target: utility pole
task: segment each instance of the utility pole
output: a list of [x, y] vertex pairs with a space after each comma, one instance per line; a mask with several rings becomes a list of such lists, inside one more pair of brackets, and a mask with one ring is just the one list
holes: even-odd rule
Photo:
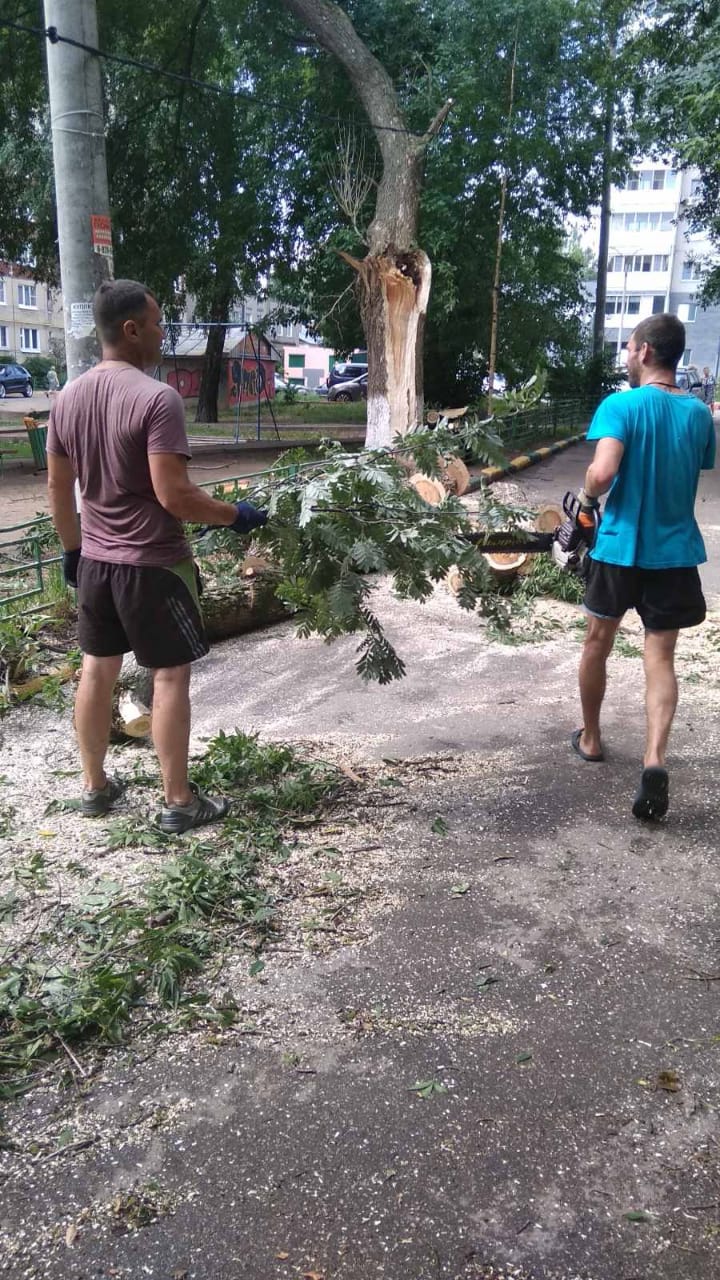
[[68, 382], [98, 362], [99, 354], [91, 308], [92, 296], [102, 281], [112, 277], [113, 271], [100, 66], [98, 57], [57, 37], [65, 37], [86, 46], [99, 47], [95, 0], [44, 0], [45, 21], [48, 33], [47, 57], [61, 279], [67, 359]]

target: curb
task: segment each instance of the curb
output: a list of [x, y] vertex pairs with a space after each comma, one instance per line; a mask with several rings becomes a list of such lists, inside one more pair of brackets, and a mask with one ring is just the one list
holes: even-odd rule
[[473, 478], [467, 492], [473, 492], [485, 485], [514, 474], [546, 459], [551, 456], [564, 450], [571, 446], [585, 441], [587, 432], [583, 432], [548, 446], [543, 447], [515, 457], [504, 467], [486, 467], [477, 476]]

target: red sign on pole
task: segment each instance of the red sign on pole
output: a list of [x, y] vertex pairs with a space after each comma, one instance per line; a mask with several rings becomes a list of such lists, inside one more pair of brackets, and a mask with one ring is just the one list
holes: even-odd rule
[[111, 226], [110, 217], [102, 215], [91, 215], [92, 243], [93, 251], [110, 258], [113, 256]]

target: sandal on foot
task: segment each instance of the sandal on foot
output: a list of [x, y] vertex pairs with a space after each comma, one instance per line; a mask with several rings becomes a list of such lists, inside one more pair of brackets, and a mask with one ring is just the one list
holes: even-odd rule
[[106, 815], [123, 793], [123, 784], [118, 778], [108, 778], [103, 788], [83, 790], [81, 801], [81, 807], [82, 815], [86, 817], [98, 817]]
[[582, 726], [571, 734], [571, 745], [573, 749], [583, 761], [592, 763], [603, 762], [605, 758], [603, 753], [595, 754], [586, 753], [582, 748], [580, 744], [581, 737], [584, 730]]
[[663, 818], [667, 812], [669, 804], [669, 778], [667, 770], [661, 767], [645, 767], [641, 776], [641, 782], [632, 807], [632, 813], [636, 818], [644, 820], [657, 820]]
[[230, 802], [227, 798], [214, 798], [207, 796], [195, 783], [190, 783], [189, 788], [193, 795], [193, 799], [188, 805], [163, 805], [159, 818], [160, 829], [167, 834], [181, 834], [191, 829], [212, 823], [223, 818], [229, 810]]

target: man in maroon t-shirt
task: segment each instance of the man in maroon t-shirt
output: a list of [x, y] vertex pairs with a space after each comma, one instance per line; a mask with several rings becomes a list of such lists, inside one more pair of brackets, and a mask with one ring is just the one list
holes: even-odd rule
[[[52, 408], [47, 439], [50, 510], [64, 550], [63, 565], [67, 582], [78, 590], [78, 635], [84, 659], [75, 705], [75, 723], [84, 773], [83, 814], [96, 817], [106, 813], [122, 792], [119, 781], [107, 777], [104, 767], [111, 721], [113, 691], [125, 652], [132, 650], [140, 664], [154, 671], [152, 730], [163, 779], [165, 799], [159, 822], [167, 833], [178, 833], [224, 817], [229, 802], [207, 796], [188, 780], [190, 663], [208, 652], [198, 599], [195, 568], [181, 521], [229, 527], [242, 534], [265, 523], [267, 514], [245, 503], [232, 504], [213, 499], [190, 481], [187, 471], [189, 452], [182, 399], [174, 389], [147, 376], [143, 369], [159, 364], [163, 334], [160, 309], [152, 293], [138, 281], [105, 281], [92, 301], [96, 326], [102, 345], [102, 362], [65, 387]], [[77, 478], [81, 497], [81, 530], [77, 521], [73, 489]]]

